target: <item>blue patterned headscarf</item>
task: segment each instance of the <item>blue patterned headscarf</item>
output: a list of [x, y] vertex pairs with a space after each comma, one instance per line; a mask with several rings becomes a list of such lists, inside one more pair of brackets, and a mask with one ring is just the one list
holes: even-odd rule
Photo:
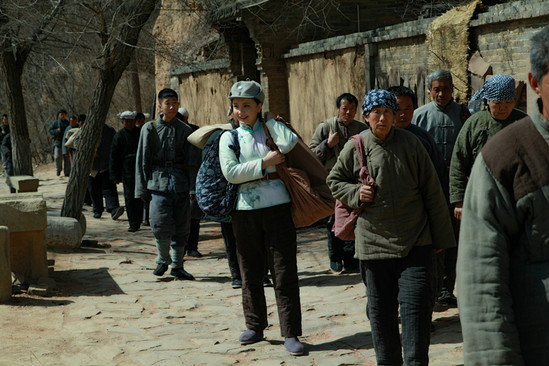
[[483, 88], [476, 92], [469, 102], [473, 102], [477, 100], [481, 100], [485, 99], [489, 101], [493, 101], [514, 100], [516, 94], [515, 87], [515, 82], [514, 78], [509, 75], [505, 74], [496, 74], [490, 78], [484, 83]]
[[365, 95], [364, 100], [362, 107], [363, 115], [368, 115], [374, 107], [385, 107], [390, 109], [397, 113], [399, 105], [396, 98], [394, 94], [385, 90], [381, 89], [372, 89]]

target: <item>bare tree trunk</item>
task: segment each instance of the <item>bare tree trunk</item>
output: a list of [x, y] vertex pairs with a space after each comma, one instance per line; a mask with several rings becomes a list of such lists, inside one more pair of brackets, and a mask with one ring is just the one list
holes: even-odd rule
[[138, 112], [142, 112], [141, 93], [140, 83], [139, 78], [138, 68], [136, 60], [134, 59], [129, 66], [131, 74], [131, 82], [134, 100], [135, 110]]
[[61, 214], [62, 216], [80, 219], [88, 178], [95, 153], [100, 141], [100, 136], [117, 83], [130, 62], [134, 52], [134, 47], [137, 43], [140, 30], [154, 10], [157, 0], [137, 0], [131, 7], [131, 15], [117, 37], [111, 34], [109, 38], [103, 36], [109, 33], [107, 29], [103, 29], [102, 40], [104, 47], [102, 55], [102, 66], [100, 70], [100, 77], [89, 109], [87, 118], [80, 136], [76, 154], [66, 191]]
[[27, 123], [25, 105], [22, 91], [21, 78], [24, 64], [27, 58], [29, 51], [26, 49], [16, 49], [15, 52], [11, 46], [11, 38], [8, 36], [4, 38], [2, 46], [3, 51], [1, 55], [2, 69], [5, 80], [6, 91], [9, 101], [10, 117], [10, 129], [12, 148], [12, 157], [15, 175], [33, 175], [31, 147]]

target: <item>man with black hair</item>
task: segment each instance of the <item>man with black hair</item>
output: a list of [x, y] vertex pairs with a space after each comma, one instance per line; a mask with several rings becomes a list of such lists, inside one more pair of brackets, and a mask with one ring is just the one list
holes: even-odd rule
[[[358, 121], [354, 119], [358, 104], [358, 99], [353, 95], [349, 93], [344, 93], [336, 98], [337, 116], [331, 118], [323, 121], [319, 124], [310, 142], [309, 147], [321, 161], [329, 172], [335, 164], [340, 152], [350, 137], [367, 129], [367, 125], [363, 122]], [[328, 247], [331, 271], [335, 273], [341, 273], [344, 267], [348, 270], [356, 270], [358, 267], [358, 261], [354, 258], [354, 241], [345, 241], [336, 237], [332, 229], [334, 221], [333, 215], [327, 222]]]
[[157, 252], [155, 275], [162, 276], [171, 264], [171, 275], [183, 280], [194, 280], [193, 275], [183, 269], [183, 256], [188, 240], [190, 228], [190, 214], [189, 193], [194, 187], [191, 167], [199, 166], [201, 161], [193, 161], [187, 137], [192, 133], [192, 128], [181, 121], [176, 117], [179, 105], [178, 96], [174, 90], [166, 88], [159, 92], [158, 97], [160, 113], [157, 119], [146, 123], [141, 129], [136, 159], [136, 175], [135, 196], [150, 201], [150, 225], [156, 242]]
[[68, 155], [65, 156], [62, 151], [62, 142], [65, 130], [69, 126], [69, 122], [66, 119], [67, 115], [67, 111], [64, 109], [60, 109], [57, 114], [58, 118], [52, 122], [49, 128], [49, 133], [53, 136], [54, 144], [54, 159], [56, 166], [56, 170], [57, 176], [60, 176], [62, 170], [65, 176], [70, 176], [70, 160]]

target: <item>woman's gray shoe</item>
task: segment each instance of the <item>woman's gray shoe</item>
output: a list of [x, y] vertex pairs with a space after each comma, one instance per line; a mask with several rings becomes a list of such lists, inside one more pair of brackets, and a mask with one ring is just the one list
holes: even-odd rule
[[242, 333], [239, 338], [240, 344], [245, 345], [255, 343], [263, 340], [264, 339], [262, 331], [256, 331], [254, 330], [248, 329]]
[[296, 356], [303, 355], [305, 352], [305, 348], [303, 344], [299, 341], [297, 337], [287, 337], [285, 340], [284, 345], [287, 351], [292, 355]]

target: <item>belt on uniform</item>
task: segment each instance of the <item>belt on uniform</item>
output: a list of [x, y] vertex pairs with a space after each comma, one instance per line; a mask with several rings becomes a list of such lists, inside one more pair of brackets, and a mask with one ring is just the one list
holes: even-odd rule
[[152, 164], [156, 166], [162, 167], [165, 168], [172, 168], [184, 170], [194, 171], [198, 171], [200, 167], [192, 166], [188, 166], [184, 164], [180, 163], [176, 163], [171, 161], [165, 161], [153, 160]]
[[276, 179], [280, 179], [280, 177], [278, 173], [276, 172], [272, 172], [274, 173], [267, 173], [267, 175], [261, 178], [246, 182], [247, 183], [259, 181], [270, 180]]

